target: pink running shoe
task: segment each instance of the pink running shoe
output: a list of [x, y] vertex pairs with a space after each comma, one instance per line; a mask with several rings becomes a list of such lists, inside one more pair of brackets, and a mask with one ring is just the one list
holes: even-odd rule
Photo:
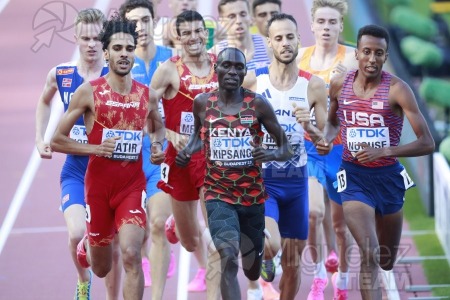
[[84, 243], [88, 236], [87, 231], [85, 234], [78, 244], [76, 252], [77, 258], [78, 263], [84, 268], [89, 268], [90, 266], [87, 260], [86, 248], [85, 247]]
[[170, 243], [174, 244], [178, 243], [179, 240], [175, 232], [175, 220], [173, 216], [174, 215], [170, 215], [166, 221], [165, 224], [165, 232], [167, 239]]
[[280, 295], [278, 291], [274, 288], [271, 282], [267, 282], [260, 278], [259, 281], [263, 291], [263, 300], [278, 300], [280, 299]]
[[144, 276], [144, 286], [146, 287], [150, 287], [152, 283], [151, 281], [150, 268], [150, 263], [147, 257], [143, 257], [142, 260], [142, 268]]
[[170, 260], [169, 266], [167, 274], [167, 278], [169, 278], [173, 277], [176, 271], [176, 265], [175, 256], [172, 250], [171, 249]]
[[206, 291], [206, 269], [200, 268], [199, 268], [196, 275], [192, 281], [188, 284], [188, 288], [187, 288], [189, 292], [201, 292]]
[[329, 273], [333, 273], [338, 272], [339, 261], [338, 258], [337, 254], [332, 250], [328, 256], [326, 261], [325, 264], [326, 269]]
[[312, 284], [310, 293], [308, 295], [307, 300], [324, 300], [324, 290], [328, 283], [328, 279], [326, 279], [314, 278], [313, 284]]
[[331, 278], [332, 283], [334, 292], [333, 295], [333, 300], [348, 300], [348, 293], [347, 289], [343, 290], [342, 290], [338, 288], [337, 289], [336, 282], [338, 274], [339, 273], [334, 273]]

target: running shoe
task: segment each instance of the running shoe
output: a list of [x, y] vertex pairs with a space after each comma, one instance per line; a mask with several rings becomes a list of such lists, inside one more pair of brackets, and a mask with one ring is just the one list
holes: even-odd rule
[[347, 289], [343, 290], [342, 290], [338, 288], [337, 289], [336, 282], [338, 274], [339, 273], [334, 273], [331, 278], [332, 283], [334, 292], [333, 296], [333, 300], [348, 300], [348, 293]]
[[313, 283], [311, 287], [311, 290], [308, 295], [307, 300], [324, 300], [324, 290], [328, 283], [328, 279], [326, 278], [327, 279], [314, 278]]
[[142, 268], [144, 276], [144, 286], [146, 287], [150, 287], [152, 283], [151, 279], [150, 270], [150, 263], [147, 257], [143, 257], [142, 260]]
[[86, 232], [85, 234], [78, 244], [77, 247], [76, 253], [77, 255], [77, 260], [81, 267], [85, 268], [89, 268], [90, 266], [87, 260], [87, 258], [86, 249], [84, 243], [88, 236]]
[[260, 288], [254, 289], [248, 289], [247, 292], [247, 300], [263, 300], [263, 290], [261, 286], [258, 287]]
[[274, 280], [275, 276], [276, 268], [273, 259], [268, 259], [270, 260], [263, 260], [262, 263], [261, 270], [261, 274], [260, 274], [262, 279], [267, 282], [271, 282]]
[[90, 300], [90, 291], [92, 276], [92, 272], [93, 271], [89, 270], [89, 280], [85, 282], [82, 282], [78, 281], [77, 284], [74, 300]]
[[278, 291], [273, 287], [272, 283], [268, 282], [266, 282], [260, 278], [259, 281], [263, 291], [263, 300], [278, 300], [280, 299], [280, 295]]
[[170, 215], [166, 221], [165, 224], [165, 232], [167, 239], [170, 243], [174, 244], [178, 243], [179, 240], [175, 232], [175, 220], [173, 216], [174, 215]]
[[188, 288], [187, 288], [189, 292], [201, 292], [206, 291], [206, 270], [207, 269], [199, 268], [196, 275], [192, 281], [188, 284]]
[[173, 277], [176, 271], [176, 263], [175, 256], [172, 250], [171, 249], [170, 260], [169, 266], [167, 274], [167, 278], [169, 278]]
[[326, 261], [325, 264], [326, 269], [329, 273], [333, 273], [338, 272], [338, 270], [339, 262], [338, 257], [334, 250], [332, 250], [328, 256]]

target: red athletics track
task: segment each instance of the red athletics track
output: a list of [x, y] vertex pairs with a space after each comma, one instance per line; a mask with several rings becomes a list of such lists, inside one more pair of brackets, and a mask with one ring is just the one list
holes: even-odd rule
[[[2, 168], [0, 186], [2, 193], [0, 204], [0, 220], [5, 221], [6, 215], [26, 168], [34, 147], [34, 118], [36, 102], [42, 90], [47, 72], [58, 63], [69, 61], [75, 50], [74, 44], [70, 43], [55, 35], [48, 48], [44, 46], [34, 53], [31, 48], [36, 42], [35, 35], [50, 26], [44, 25], [33, 31], [33, 18], [40, 9], [51, 1], [37, 1], [11, 0], [1, 12], [0, 23], [0, 35], [3, 41], [2, 46], [0, 81], [1, 92], [0, 127], [1, 136], [6, 146], [1, 148]], [[73, 299], [76, 277], [67, 249], [67, 234], [62, 213], [58, 210], [59, 200], [59, 174], [64, 158], [62, 154], [55, 154], [53, 160], [42, 161], [34, 177], [29, 171], [31, 183], [28, 192], [25, 188], [20, 191], [24, 193], [23, 204], [18, 211], [17, 219], [12, 219], [12, 231], [6, 237], [0, 251], [0, 299], [16, 299], [20, 300], [33, 299]], [[303, 44], [308, 46], [312, 41], [309, 28], [309, 11], [305, 10], [304, 2], [288, 0], [283, 2], [283, 10], [294, 14], [298, 20]], [[415, 266], [399, 268], [400, 289], [404, 289], [413, 272], [415, 278], [423, 271]], [[297, 299], [305, 299], [311, 283], [311, 268], [306, 267], [302, 273], [303, 283]], [[165, 299], [177, 299], [177, 275], [167, 281]], [[101, 299], [106, 297], [102, 280], [94, 278], [92, 289], [92, 299]], [[358, 299], [355, 276], [356, 266], [352, 270], [350, 299]], [[73, 5], [78, 9], [95, 6], [95, 0], [80, 0]], [[112, 0], [103, 11], [118, 7], [122, 1]], [[205, 299], [205, 293], [189, 294], [189, 299]], [[240, 271], [242, 293], [245, 299], [246, 281]], [[163, 2], [159, 11], [160, 15], [167, 15], [167, 4]], [[190, 279], [196, 271], [195, 260], [191, 258]], [[326, 299], [332, 299], [332, 289], [330, 284], [326, 291]], [[216, 15], [216, 0], [212, 6], [212, 16]], [[150, 299], [150, 288], [145, 289], [145, 298]], [[71, 37], [71, 32], [64, 32], [63, 37]], [[424, 283], [420, 278], [413, 283], [418, 284]], [[401, 299], [407, 299], [406, 293], [401, 293]], [[59, 29], [58, 21], [52, 21], [55, 26]], [[353, 258], [353, 265], [357, 265], [357, 258]]]

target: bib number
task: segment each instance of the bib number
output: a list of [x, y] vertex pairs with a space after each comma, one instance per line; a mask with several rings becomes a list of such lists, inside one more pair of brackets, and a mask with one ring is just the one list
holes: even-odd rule
[[147, 195], [145, 190], [142, 191], [141, 202], [141, 206], [146, 214], [147, 210]]
[[345, 190], [346, 190], [347, 185], [346, 172], [345, 170], [341, 170], [336, 174], [337, 176], [337, 192], [339, 193]]
[[86, 214], [85, 218], [88, 223], [90, 223], [91, 219], [91, 215], [90, 208], [89, 204], [86, 204]]
[[414, 184], [413, 180], [410, 177], [406, 170], [407, 169], [403, 169], [400, 173], [402, 175], [405, 187], [405, 190], [407, 190], [413, 186]]
[[161, 180], [165, 182], [167, 185], [168, 181], [169, 172], [170, 168], [169, 165], [165, 163], [162, 163], [161, 166]]

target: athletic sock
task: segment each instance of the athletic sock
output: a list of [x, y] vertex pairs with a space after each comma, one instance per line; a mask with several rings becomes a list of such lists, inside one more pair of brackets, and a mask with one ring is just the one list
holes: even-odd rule
[[327, 272], [323, 261], [322, 261], [315, 265], [314, 277], [317, 278], [323, 279], [327, 279]]
[[348, 272], [341, 272], [339, 269], [338, 274], [336, 281], [336, 287], [341, 290], [347, 290], [348, 288]]

